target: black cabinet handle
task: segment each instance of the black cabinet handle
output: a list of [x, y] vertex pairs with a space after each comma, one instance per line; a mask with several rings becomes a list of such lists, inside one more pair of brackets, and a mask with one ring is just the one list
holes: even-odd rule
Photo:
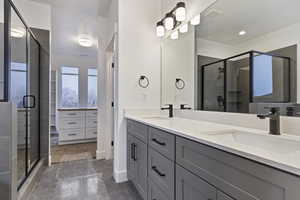
[[131, 159], [134, 159], [134, 145], [135, 144], [131, 143]]
[[151, 140], [159, 145], [164, 146], [167, 144], [165, 142], [161, 142], [159, 141], [155, 138], [154, 138]]
[[152, 170], [158, 174], [159, 176], [163, 177], [167, 176], [166, 175], [158, 170], [156, 166], [152, 166]]
[[134, 152], [133, 156], [134, 154], [133, 160], [136, 161], [137, 159], [137, 155], [136, 154], [137, 150], [136, 152], [137, 146], [134, 142], [133, 146]]

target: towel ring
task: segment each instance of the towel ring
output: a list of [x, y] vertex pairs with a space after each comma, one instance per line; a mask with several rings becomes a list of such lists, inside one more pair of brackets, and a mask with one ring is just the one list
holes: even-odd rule
[[141, 75], [138, 82], [140, 87], [145, 88], [147, 88], [149, 85], [149, 80], [146, 76], [142, 75]]
[[181, 78], [176, 78], [175, 85], [176, 88], [180, 90], [181, 90], [185, 88], [185, 84], [184, 80], [180, 79]]

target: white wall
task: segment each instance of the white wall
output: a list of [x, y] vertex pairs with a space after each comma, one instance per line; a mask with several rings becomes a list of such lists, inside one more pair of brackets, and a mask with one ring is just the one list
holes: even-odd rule
[[[155, 33], [155, 27], [156, 21], [159, 17], [160, 13], [160, 0], [131, 0], [125, 1], [119, 0], [118, 19], [118, 51], [117, 78], [118, 82], [116, 87], [118, 95], [118, 108], [118, 122], [116, 131], [115, 129], [114, 154], [114, 177], [117, 182], [121, 182], [127, 180], [126, 160], [126, 122], [124, 118], [124, 108], [160, 108], [160, 42]], [[140, 75], [146, 75], [150, 80], [150, 86], [146, 89], [139, 88], [138, 81]]]
[[[188, 33], [180, 35], [180, 39], [177, 40], [165, 39], [162, 45], [162, 104], [173, 104], [178, 107], [182, 104], [187, 104], [192, 107], [194, 106], [194, 78], [195, 70], [194, 72], [195, 50], [195, 35], [194, 26], [190, 26], [189, 29], [190, 29]], [[177, 77], [185, 81], [185, 86], [181, 91], [175, 87], [175, 81]]]
[[50, 5], [41, 3], [35, 2], [28, 0], [13, 0], [14, 3], [21, 14], [25, 20], [27, 24], [31, 27], [47, 30], [51, 30], [51, 7]]

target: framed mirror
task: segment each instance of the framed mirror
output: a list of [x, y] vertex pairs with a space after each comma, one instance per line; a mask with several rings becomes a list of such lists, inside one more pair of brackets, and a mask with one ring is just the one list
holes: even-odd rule
[[[262, 1], [256, 0], [248, 1], [218, 0], [202, 12], [200, 24], [196, 26], [189, 25], [188, 33], [180, 33], [178, 40], [166, 39], [162, 41], [162, 104], [173, 103], [178, 109], [181, 104], [189, 104], [193, 109], [211, 111], [245, 113], [264, 113], [269, 111], [270, 107], [276, 107], [280, 108], [281, 115], [300, 116], [300, 76], [298, 76], [300, 65], [297, 61], [299, 56], [298, 49], [300, 38], [300, 14], [298, 10], [300, 2], [296, 0], [292, 0], [288, 3], [278, 0], [266, 0]], [[178, 79], [184, 80], [185, 88], [179, 90], [175, 84]]]

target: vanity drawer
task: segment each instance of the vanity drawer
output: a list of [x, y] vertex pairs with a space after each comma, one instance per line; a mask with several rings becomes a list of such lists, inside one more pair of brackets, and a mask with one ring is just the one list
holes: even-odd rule
[[234, 199], [251, 200], [298, 200], [299, 198], [300, 178], [281, 171], [235, 155], [215, 148], [179, 137], [176, 137], [176, 162], [183, 167], [195, 174], [224, 192]]
[[82, 118], [84, 113], [83, 111], [60, 111], [58, 112], [59, 118]]
[[87, 128], [86, 131], [86, 139], [92, 139], [97, 137], [97, 128]]
[[86, 111], [86, 117], [91, 118], [89, 117], [94, 118], [92, 117], [97, 118], [97, 111]]
[[86, 127], [89, 128], [96, 128], [97, 126], [97, 118], [86, 118]]
[[136, 122], [131, 120], [127, 120], [127, 132], [132, 135], [133, 135], [144, 142], [147, 143], [148, 137], [148, 127], [145, 125], [141, 123]]
[[61, 131], [59, 133], [59, 140], [61, 141], [65, 141], [80, 140], [85, 139], [85, 135], [83, 130], [81, 129], [75, 129], [71, 130], [67, 130]]
[[162, 155], [151, 148], [148, 148], [148, 173], [149, 179], [155, 183], [168, 197], [170, 199], [174, 199], [174, 178], [175, 180], [174, 173], [174, 162], [166, 158]]
[[59, 129], [61, 130], [74, 129], [83, 127], [83, 122], [82, 118], [61, 118], [59, 121]]
[[148, 142], [151, 147], [159, 152], [168, 158], [172, 160], [176, 159], [175, 158], [175, 136], [164, 131], [150, 127], [149, 130], [149, 140]]
[[173, 200], [171, 199], [166, 195], [164, 191], [149, 179], [148, 182], [148, 200]]
[[176, 200], [217, 200], [217, 189], [199, 177], [195, 175], [183, 168], [177, 165], [176, 166]]

